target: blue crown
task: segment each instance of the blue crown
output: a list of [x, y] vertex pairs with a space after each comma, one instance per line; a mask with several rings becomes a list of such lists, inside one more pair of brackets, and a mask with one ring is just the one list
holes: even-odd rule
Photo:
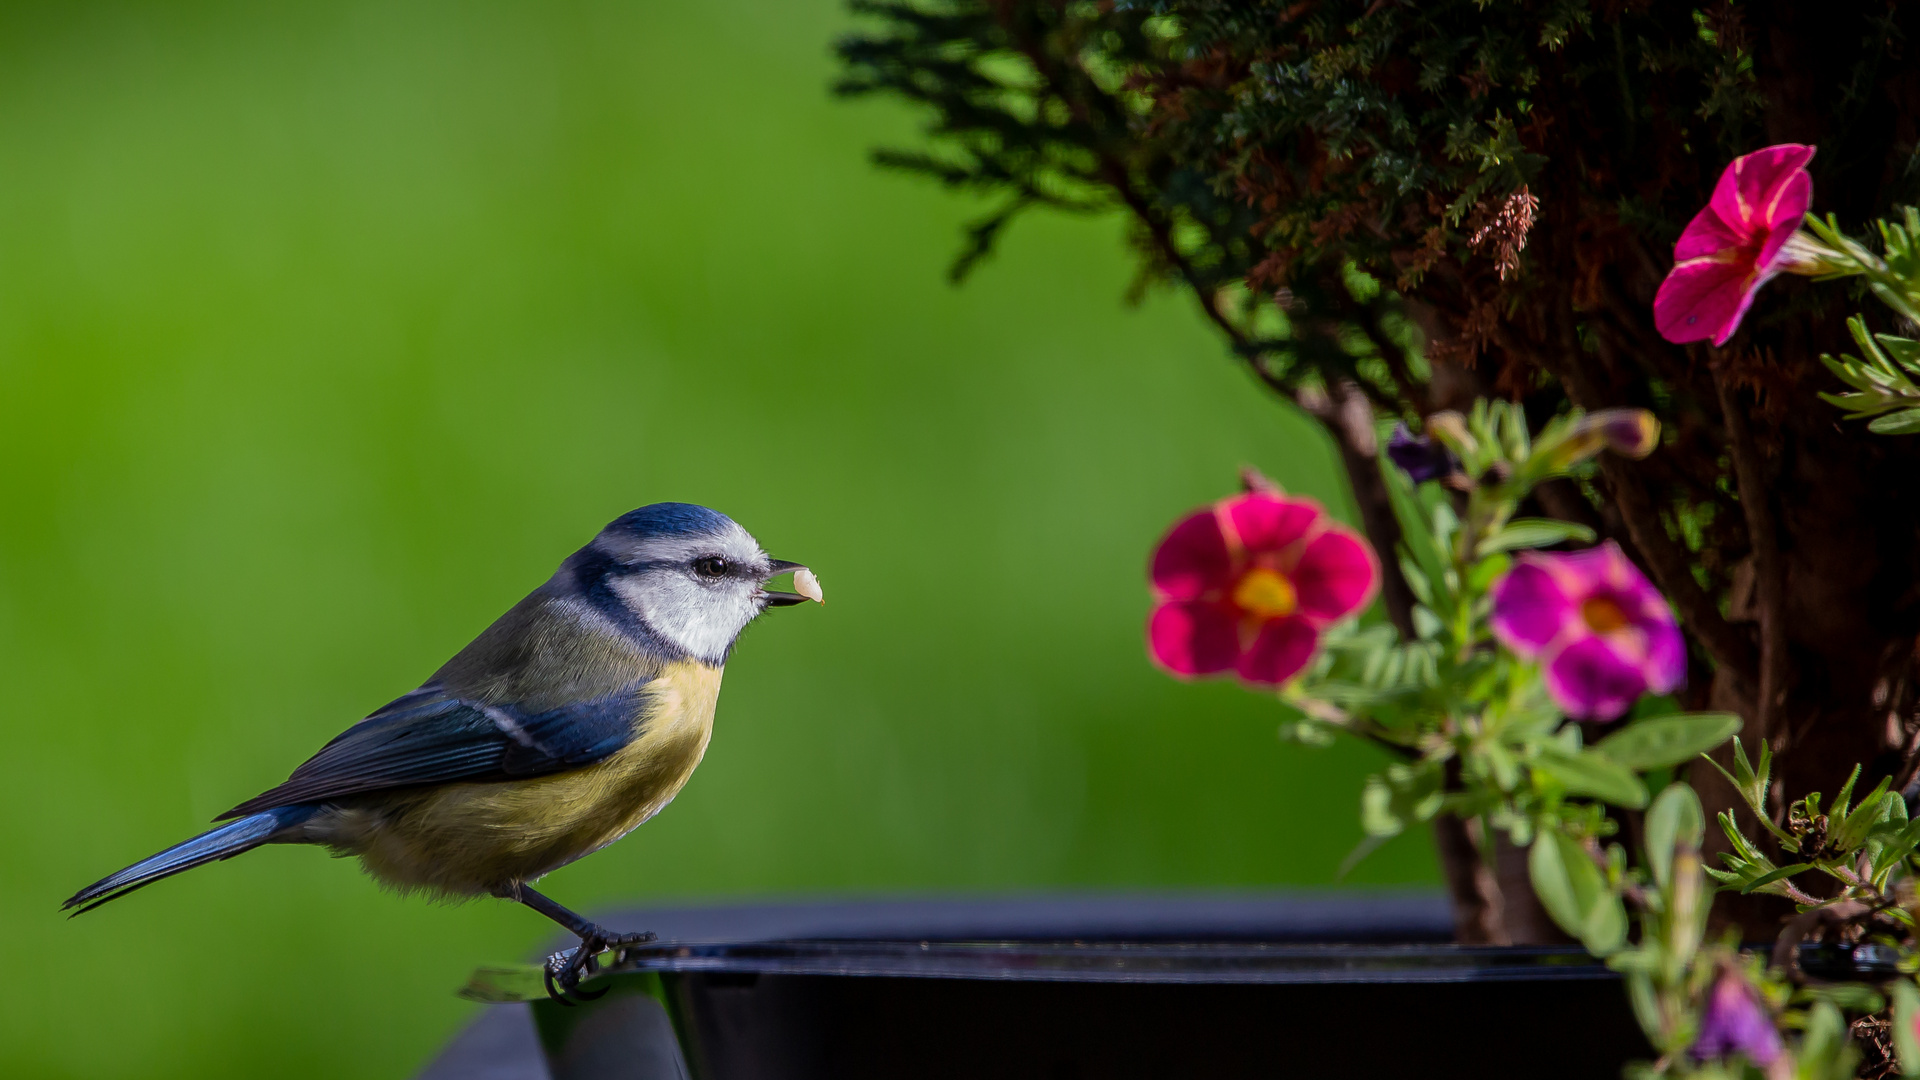
[[666, 502], [648, 505], [627, 513], [608, 525], [606, 531], [623, 533], [637, 537], [713, 534], [732, 524], [727, 516], [706, 507], [694, 504]]

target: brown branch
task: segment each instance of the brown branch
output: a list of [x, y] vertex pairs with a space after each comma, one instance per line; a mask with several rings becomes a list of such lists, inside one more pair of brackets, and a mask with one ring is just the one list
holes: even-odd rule
[[1378, 551], [1383, 571], [1382, 597], [1390, 618], [1405, 640], [1413, 639], [1412, 612], [1415, 600], [1394, 555], [1402, 535], [1379, 467], [1373, 410], [1366, 398], [1350, 383], [1343, 380], [1330, 387], [1331, 394], [1305, 389], [1294, 396], [1298, 405], [1332, 431], [1360, 513], [1363, 529]]
[[1819, 924], [1836, 926], [1873, 911], [1873, 906], [1859, 901], [1849, 900], [1815, 907], [1794, 917], [1783, 929], [1777, 939], [1772, 955], [1771, 967], [1790, 977], [1798, 976], [1797, 947]]
[[1735, 475], [1740, 504], [1745, 515], [1750, 545], [1754, 556], [1756, 583], [1755, 594], [1759, 617], [1760, 643], [1756, 724], [1761, 737], [1773, 740], [1776, 754], [1786, 748], [1773, 728], [1785, 697], [1790, 672], [1785, 614], [1785, 574], [1769, 490], [1746, 414], [1731, 387], [1718, 373], [1714, 374]]
[[1432, 820], [1433, 837], [1439, 852], [1454, 915], [1456, 941], [1461, 944], [1511, 944], [1512, 940], [1506, 929], [1504, 915], [1504, 896], [1492, 870], [1483, 859], [1467, 822], [1452, 813], [1441, 813]]

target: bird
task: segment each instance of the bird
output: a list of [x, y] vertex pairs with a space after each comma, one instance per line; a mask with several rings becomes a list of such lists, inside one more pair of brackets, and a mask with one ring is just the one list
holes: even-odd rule
[[[520, 902], [581, 939], [576, 949], [555, 953], [545, 965], [548, 992], [562, 1003], [603, 952], [652, 941], [654, 934], [610, 932], [536, 891], [530, 883], [617, 840], [664, 809], [686, 783], [708, 748], [723, 669], [743, 630], [766, 609], [824, 600], [817, 579], [805, 564], [770, 558], [746, 530], [724, 514], [700, 505], [667, 502], [644, 506], [619, 517], [418, 687], [348, 728], [273, 787], [214, 819], [227, 822], [82, 888], [62, 905], [75, 916], [180, 872], [276, 843], [311, 844], [356, 857], [377, 881], [404, 892], [420, 891], [446, 898], [495, 897]], [[797, 592], [769, 590], [770, 579], [790, 572]]]

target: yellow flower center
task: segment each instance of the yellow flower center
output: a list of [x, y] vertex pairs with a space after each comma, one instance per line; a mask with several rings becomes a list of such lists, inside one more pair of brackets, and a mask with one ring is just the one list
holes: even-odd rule
[[1250, 614], [1264, 618], [1278, 618], [1293, 614], [1297, 607], [1297, 594], [1290, 581], [1278, 572], [1262, 567], [1255, 567], [1244, 574], [1234, 588], [1232, 600], [1235, 605]]
[[1595, 597], [1584, 601], [1581, 607], [1581, 616], [1588, 627], [1596, 633], [1603, 634], [1610, 633], [1627, 627], [1630, 622], [1625, 612], [1613, 600], [1602, 597]]

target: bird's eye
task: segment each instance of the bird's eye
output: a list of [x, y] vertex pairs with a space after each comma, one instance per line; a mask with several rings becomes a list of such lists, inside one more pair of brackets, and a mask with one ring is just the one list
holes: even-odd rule
[[715, 556], [710, 556], [696, 560], [693, 565], [697, 573], [704, 577], [717, 578], [725, 575], [729, 568], [728, 562], [723, 558]]

